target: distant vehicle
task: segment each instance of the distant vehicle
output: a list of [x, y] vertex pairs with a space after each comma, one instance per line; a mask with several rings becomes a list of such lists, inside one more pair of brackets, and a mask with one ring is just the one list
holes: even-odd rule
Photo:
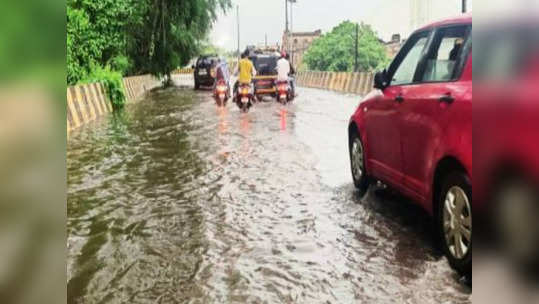
[[[215, 78], [215, 68], [217, 64], [220, 60], [217, 55], [206, 55], [198, 58], [196, 62], [192, 67], [194, 71], [194, 87], [196, 91], [202, 86], [210, 87], [214, 86]], [[223, 60], [226, 63], [227, 62]]]
[[379, 180], [416, 201], [434, 217], [438, 236], [444, 252], [451, 266], [462, 274], [471, 274], [472, 256], [472, 43], [471, 35], [472, 23], [471, 14], [457, 18], [435, 23], [419, 29], [410, 36], [387, 70], [376, 74], [374, 82], [375, 90], [366, 96], [351, 118], [348, 129], [349, 143], [349, 153], [354, 185], [364, 192], [372, 180]]
[[276, 94], [276, 86], [275, 82], [277, 78], [277, 73], [276, 68], [279, 57], [273, 54], [256, 54], [250, 57], [250, 58], [254, 65], [257, 72], [257, 75], [253, 78], [254, 92], [256, 98], [260, 101], [263, 95], [270, 95], [275, 98]]

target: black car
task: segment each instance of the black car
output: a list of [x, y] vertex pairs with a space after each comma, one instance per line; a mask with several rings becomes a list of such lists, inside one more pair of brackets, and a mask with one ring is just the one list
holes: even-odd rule
[[202, 86], [206, 86], [210, 87], [214, 85], [215, 77], [215, 67], [219, 61], [219, 57], [215, 55], [205, 55], [207, 56], [202, 56], [198, 58], [195, 65], [192, 66], [194, 70], [194, 87], [196, 91]]

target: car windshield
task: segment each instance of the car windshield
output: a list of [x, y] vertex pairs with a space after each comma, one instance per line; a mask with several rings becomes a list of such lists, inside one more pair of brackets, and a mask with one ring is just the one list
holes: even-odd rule
[[276, 75], [277, 73], [276, 69], [277, 63], [277, 59], [275, 56], [265, 55], [259, 55], [252, 58], [256, 70], [259, 75]]
[[198, 62], [198, 67], [202, 67], [203, 68], [213, 66], [218, 60], [218, 58], [216, 57], [201, 57]]

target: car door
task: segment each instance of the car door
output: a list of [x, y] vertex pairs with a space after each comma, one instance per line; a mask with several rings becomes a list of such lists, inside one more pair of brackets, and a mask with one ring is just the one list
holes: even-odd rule
[[389, 84], [371, 105], [366, 109], [365, 120], [367, 142], [368, 166], [372, 175], [399, 188], [402, 178], [402, 155], [400, 139], [400, 133], [398, 121], [399, 110], [402, 99], [402, 91], [404, 87], [412, 83], [416, 69], [423, 53], [428, 40], [430, 31], [423, 31], [414, 34], [409, 38], [390, 66], [387, 75], [390, 80]]
[[[471, 103], [464, 103], [465, 98], [471, 100], [471, 79], [465, 81], [460, 79], [462, 70], [471, 48], [471, 41], [468, 37], [471, 29], [471, 25], [453, 25], [435, 29], [424, 56], [421, 60], [414, 79], [414, 85], [404, 86], [401, 93], [403, 98], [399, 108], [399, 121], [401, 136], [403, 183], [407, 194], [419, 201], [427, 201], [431, 185], [430, 174], [437, 163], [437, 158], [448, 148], [447, 138], [450, 133], [455, 131], [459, 133], [465, 126], [471, 126]], [[468, 110], [461, 109], [468, 106]]]

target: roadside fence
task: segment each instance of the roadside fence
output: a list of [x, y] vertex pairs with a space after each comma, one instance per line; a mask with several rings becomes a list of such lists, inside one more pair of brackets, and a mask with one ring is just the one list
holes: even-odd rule
[[296, 79], [299, 86], [322, 89], [345, 93], [363, 95], [367, 94], [373, 87], [374, 74], [370, 72], [334, 72], [312, 71], [304, 71], [297, 74]]
[[[113, 111], [111, 103], [106, 92], [106, 89], [102, 83], [89, 83], [91, 84], [78, 85], [67, 87], [67, 107], [66, 111], [67, 121], [67, 133], [105, 114]], [[142, 75], [138, 76], [126, 77], [123, 80], [124, 90], [127, 103], [135, 102], [148, 91], [162, 84], [159, 80], [151, 75]]]

